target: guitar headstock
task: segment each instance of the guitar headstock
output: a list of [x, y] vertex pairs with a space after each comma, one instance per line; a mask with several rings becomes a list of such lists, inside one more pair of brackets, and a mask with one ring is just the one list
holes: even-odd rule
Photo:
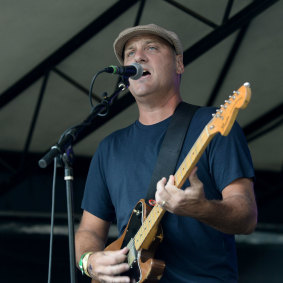
[[230, 95], [228, 100], [225, 100], [225, 104], [221, 105], [219, 109], [217, 109], [216, 113], [212, 114], [213, 118], [207, 125], [207, 129], [210, 134], [214, 134], [218, 132], [225, 136], [229, 133], [237, 116], [239, 109], [245, 109], [248, 104], [250, 100], [251, 96], [251, 90], [250, 85], [247, 81], [237, 91], [233, 91], [233, 95]]

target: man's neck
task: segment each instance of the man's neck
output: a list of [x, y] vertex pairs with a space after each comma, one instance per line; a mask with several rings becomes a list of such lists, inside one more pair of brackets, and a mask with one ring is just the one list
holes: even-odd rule
[[146, 125], [150, 125], [155, 124], [164, 120], [171, 116], [174, 112], [178, 104], [182, 101], [180, 96], [173, 96], [168, 99], [165, 99], [156, 103], [148, 104], [144, 104], [138, 103], [139, 113], [140, 113], [139, 120], [142, 124]]

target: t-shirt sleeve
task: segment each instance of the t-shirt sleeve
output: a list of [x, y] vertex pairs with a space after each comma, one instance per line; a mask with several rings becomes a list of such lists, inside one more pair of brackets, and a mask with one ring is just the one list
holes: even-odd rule
[[108, 191], [106, 179], [104, 173], [105, 161], [102, 157], [102, 146], [100, 145], [91, 162], [86, 182], [84, 194], [82, 202], [82, 209], [87, 211], [92, 214], [104, 220], [109, 221], [115, 221], [115, 211]]
[[214, 137], [208, 147], [209, 167], [210, 173], [213, 177], [217, 188], [221, 191], [228, 185], [235, 180], [239, 178], [254, 178], [254, 171], [251, 157], [244, 133], [237, 122], [235, 122], [228, 136], [223, 136], [218, 134]]

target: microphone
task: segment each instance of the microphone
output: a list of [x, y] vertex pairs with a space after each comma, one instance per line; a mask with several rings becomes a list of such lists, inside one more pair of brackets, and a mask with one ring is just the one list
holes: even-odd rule
[[132, 63], [131, 65], [127, 66], [120, 66], [122, 67], [112, 65], [104, 69], [105, 72], [110, 73], [116, 74], [124, 76], [128, 78], [130, 77], [131, 79], [135, 80], [139, 79], [142, 75], [143, 73], [143, 69], [141, 65], [137, 63]]

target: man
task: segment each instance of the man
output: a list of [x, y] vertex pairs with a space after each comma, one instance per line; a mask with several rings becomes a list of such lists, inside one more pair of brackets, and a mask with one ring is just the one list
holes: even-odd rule
[[[120, 63], [126, 65], [136, 62], [142, 65], [145, 74], [138, 80], [130, 80], [130, 90], [136, 101], [139, 111], [139, 119], [129, 127], [115, 132], [102, 141], [90, 165], [82, 207], [84, 211], [80, 226], [76, 234], [76, 251], [77, 261], [85, 273], [102, 282], [130, 282], [130, 278], [122, 274], [130, 268], [125, 262], [128, 249], [124, 248], [117, 251], [103, 251], [111, 221], [116, 218], [120, 236], [126, 226], [135, 204], [141, 199], [145, 198], [160, 146], [171, 118], [177, 106], [181, 102], [180, 87], [181, 75], [184, 71], [182, 46], [177, 35], [158, 26], [152, 24], [127, 29], [120, 33], [114, 44], [114, 51]], [[228, 137], [216, 136], [207, 148], [181, 190], [174, 187], [174, 176], [165, 176], [157, 183], [156, 202], [168, 211], [162, 219], [164, 238], [157, 251], [156, 257], [165, 261], [166, 266], [160, 282], [237, 282], [237, 268], [234, 238], [233, 234], [248, 234], [254, 230], [257, 219], [257, 213], [252, 180], [254, 174], [248, 149], [239, 126], [235, 123]], [[200, 133], [210, 119], [214, 109], [203, 107], [197, 110], [191, 122], [182, 150], [178, 165], [182, 162]]]

